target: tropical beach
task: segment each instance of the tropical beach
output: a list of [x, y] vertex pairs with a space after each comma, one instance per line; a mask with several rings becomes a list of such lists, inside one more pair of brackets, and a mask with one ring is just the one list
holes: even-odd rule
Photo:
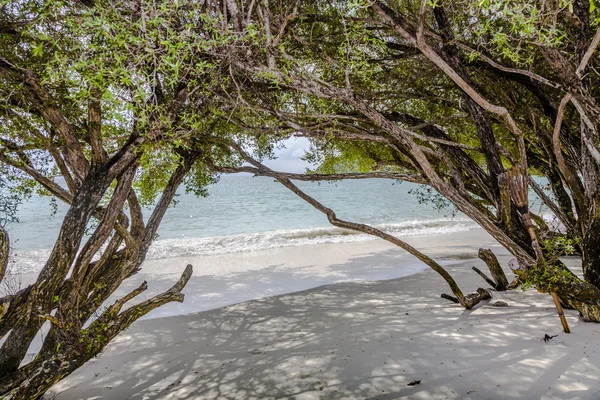
[[[387, 242], [325, 229], [277, 231], [278, 235], [293, 236], [285, 241], [258, 242], [258, 247], [227, 252], [207, 250], [206, 242], [240, 239], [187, 239], [188, 244], [199, 240], [203, 246], [169, 250], [178, 257], [150, 256], [139, 273], [128, 279], [106, 303], [110, 304], [147, 280], [152, 286], [132, 302], [132, 306], [168, 289], [186, 264], [194, 265], [194, 274], [184, 289], [185, 301], [158, 308], [115, 339], [102, 353], [48, 392], [45, 399], [251, 399], [286, 398], [307, 399], [422, 398], [475, 399], [592, 399], [599, 388], [595, 378], [600, 366], [592, 360], [600, 348], [593, 339], [600, 329], [582, 322], [575, 312], [567, 312], [568, 322], [577, 335], [563, 334], [550, 297], [532, 289], [493, 293], [493, 298], [468, 311], [439, 297], [449, 291], [444, 281], [417, 259]], [[480, 248], [491, 248], [512, 280], [508, 266], [512, 257], [482, 230], [466, 224], [461, 217], [449, 218], [407, 197], [406, 206], [395, 214], [424, 217], [420, 223], [396, 224], [396, 229], [406, 229], [405, 241], [428, 254], [447, 269], [467, 292], [487, 285], [470, 267], [485, 269], [485, 263], [476, 257]], [[236, 183], [257, 184], [251, 177], [229, 177], [222, 184]], [[379, 197], [398, 192], [393, 186], [372, 182], [379, 187]], [[37, 206], [50, 230], [53, 220], [41, 200]], [[29, 350], [31, 359], [40, 348], [45, 329]], [[175, 221], [191, 208], [174, 208]], [[293, 241], [298, 236], [309, 236], [316, 242]], [[576, 271], [578, 260], [574, 258], [565, 260]], [[228, 196], [224, 187], [213, 189], [222, 196]], [[35, 273], [22, 274], [23, 280], [34, 279]], [[340, 190], [357, 190], [357, 184]], [[498, 301], [508, 304], [504, 307], [493, 306]], [[422, 381], [418, 385], [406, 386], [413, 381]], [[545, 343], [544, 335], [555, 336]], [[187, 199], [200, 205], [203, 200]], [[269, 217], [263, 211], [257, 218]], [[23, 259], [33, 257], [25, 252]]]
[[[600, 388], [597, 379], [600, 368], [596, 355], [600, 350], [597, 338], [600, 327], [581, 321], [575, 312], [566, 312], [573, 334], [563, 334], [550, 296], [533, 291], [493, 292], [493, 299], [467, 311], [438, 297], [445, 289], [443, 281], [431, 269], [395, 279], [333, 283], [303, 291], [239, 303], [198, 313], [149, 319], [141, 321], [115, 339], [102, 354], [55, 387], [46, 396], [51, 399], [440, 399], [596, 399]], [[262, 263], [277, 262], [276, 266], [242, 275], [219, 283], [202, 276], [191, 280], [186, 289], [186, 307], [205, 305], [204, 299], [227, 285], [233, 290], [243, 282], [260, 281], [272, 288], [291, 278], [299, 281], [307, 275], [324, 277], [344, 270], [369, 268], [402, 270], [406, 262], [396, 249], [382, 242], [370, 242], [317, 245], [253, 254], [250, 259]], [[477, 247], [460, 245], [465, 242], [487, 246], [493, 241], [477, 229], [461, 234], [406, 238], [412, 244], [434, 252], [462, 286], [473, 290], [485, 283], [470, 268], [474, 265], [481, 268], [486, 265], [476, 257]], [[500, 251], [499, 261], [506, 266], [511, 257]], [[492, 306], [497, 301], [506, 301], [507, 307]], [[296, 250], [301, 250], [305, 256], [299, 258]], [[218, 294], [227, 297], [231, 294], [225, 291]], [[554, 337], [544, 342], [545, 334]]]
[[367, 0], [79, 0], [17, 0], [0, 2], [0, 400], [81, 399], [369, 399], [599, 399], [600, 263], [600, 9], [596, 0], [527, 1]]

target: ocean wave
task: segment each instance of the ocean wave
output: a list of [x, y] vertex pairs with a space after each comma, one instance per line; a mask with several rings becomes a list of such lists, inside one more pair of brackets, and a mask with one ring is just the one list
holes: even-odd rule
[[7, 271], [7, 275], [35, 272], [40, 271], [51, 253], [51, 249], [41, 249], [37, 250], [31, 250], [15, 251], [10, 256]]
[[[374, 239], [373, 236], [349, 230], [333, 227], [315, 227], [317, 228], [278, 230], [257, 233], [210, 237], [189, 237], [160, 239], [154, 242], [148, 254], [146, 259], [160, 259], [191, 256], [201, 256], [264, 250], [292, 246], [300, 246], [329, 243], [359, 242]], [[429, 220], [415, 220], [376, 225], [381, 230], [394, 235], [403, 236], [446, 234], [457, 232], [467, 231], [478, 226], [469, 219], [451, 218]], [[19, 251], [11, 255], [10, 270], [20, 273], [36, 272], [40, 270], [50, 254], [50, 248], [41, 250]]]
[[[373, 236], [358, 232], [335, 227], [320, 227], [316, 228], [267, 231], [267, 232], [214, 237], [192, 237], [160, 239], [153, 244], [146, 259], [158, 259], [185, 256], [212, 255], [264, 250], [283, 247], [311, 245], [316, 244], [354, 242], [372, 240]], [[377, 225], [376, 227], [385, 232], [399, 236], [407, 236], [445, 234], [467, 231], [476, 227], [475, 223], [467, 219], [438, 219], [434, 220], [416, 220]]]

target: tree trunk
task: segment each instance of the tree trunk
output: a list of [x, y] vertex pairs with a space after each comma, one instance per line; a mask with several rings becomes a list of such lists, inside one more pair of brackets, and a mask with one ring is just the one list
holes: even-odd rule
[[4, 377], [0, 382], [0, 398], [6, 400], [37, 399], [45, 393], [48, 389], [101, 352], [118, 334], [128, 328], [133, 322], [156, 308], [173, 301], [182, 302], [185, 296], [181, 293], [193, 273], [192, 266], [188, 265], [178, 281], [168, 290], [121, 312], [123, 305], [148, 288], [146, 282], [136, 289], [114, 303], [87, 328], [78, 332], [78, 336], [57, 346], [53, 354], [39, 354], [33, 361]]
[[497, 258], [494, 254], [490, 249], [485, 249], [481, 248], [478, 253], [478, 257], [486, 263], [489, 269], [493, 279], [496, 283], [494, 287], [497, 291], [503, 291], [507, 289], [509, 283], [503, 270]]
[[[13, 327], [6, 341], [0, 349], [0, 378], [17, 370], [28, 348], [44, 321], [39, 315], [48, 315], [54, 306], [53, 299], [62, 284], [72, 262], [76, 255], [87, 224], [102, 197], [112, 180], [101, 169], [90, 172], [75, 196], [72, 204], [64, 218], [58, 238], [50, 257], [38, 277], [33, 289], [29, 294], [27, 301], [20, 311], [23, 315]], [[0, 331], [4, 321], [0, 319]]]
[[[8, 232], [0, 225], [0, 283], [2, 282], [8, 266], [9, 248], [10, 248], [9, 237]], [[3, 312], [0, 309], [0, 319]]]
[[590, 224], [590, 228], [583, 238], [581, 243], [582, 259], [582, 267], [585, 281], [599, 288], [600, 288], [600, 219]]

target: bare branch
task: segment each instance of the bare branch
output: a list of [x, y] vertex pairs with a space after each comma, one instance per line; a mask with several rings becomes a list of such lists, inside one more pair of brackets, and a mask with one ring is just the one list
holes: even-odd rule
[[232, 147], [239, 151], [242, 156], [246, 161], [255, 166], [260, 175], [270, 176], [277, 179], [284, 186], [327, 216], [330, 223], [335, 226], [365, 233], [379, 237], [403, 249], [423, 262], [443, 277], [463, 307], [470, 309], [479, 301], [470, 300], [465, 297], [455, 281], [448, 273], [445, 269], [432, 259], [407, 243], [396, 237], [371, 226], [342, 220], [338, 218], [333, 210], [325, 206], [318, 201], [301, 190], [295, 185], [291, 181], [285, 174], [270, 169], [251, 157], [237, 145], [233, 144]]
[[583, 76], [583, 73], [586, 68], [588, 63], [600, 42], [600, 27], [596, 32], [594, 37], [587, 50], [583, 56], [579, 65], [576, 70], [577, 77], [581, 80]]
[[148, 286], [147, 282], [145, 280], [141, 285], [120, 299], [116, 301], [104, 312], [112, 318], [118, 314], [126, 303], [146, 290], [147, 290]]
[[539, 185], [533, 179], [529, 179], [529, 184], [534, 191], [542, 200], [547, 207], [552, 211], [565, 227], [568, 232], [574, 232], [575, 227], [574, 225], [575, 221], [573, 221], [564, 214], [558, 205], [556, 205], [554, 201], [552, 201]]
[[171, 176], [161, 196], [148, 220], [142, 242], [140, 246], [140, 259], [137, 266], [144, 260], [146, 253], [155, 237], [156, 232], [163, 217], [173, 198], [177, 189], [198, 158], [199, 154], [191, 152], [184, 154], [182, 163], [176, 169]]
[[[323, 174], [304, 174], [277, 172], [278, 176], [284, 177], [292, 180], [307, 181], [329, 181], [346, 180], [369, 179], [388, 179], [411, 182], [421, 184], [427, 184], [426, 180], [420, 176], [394, 172], [378, 171], [372, 171], [374, 172], [362, 173]], [[216, 172], [229, 173], [234, 173], [245, 172], [252, 173], [256, 175], [261, 175], [262, 170], [258, 168], [245, 166], [239, 167], [214, 166], [210, 167]]]
[[[112, 324], [113, 328], [113, 332], [117, 333], [127, 328], [131, 323], [155, 309], [167, 303], [175, 301], [180, 302], [184, 301], [184, 296], [181, 292], [191, 277], [193, 272], [192, 264], [188, 264], [185, 269], [180, 278], [169, 290], [125, 310], [114, 319]], [[139, 291], [143, 291], [143, 285], [130, 294], [132, 296], [136, 295], [135, 292]]]
[[585, 198], [582, 193], [583, 193], [579, 179], [576, 174], [568, 167], [562, 154], [560, 139], [560, 135], [562, 123], [567, 104], [574, 97], [568, 92], [562, 99], [557, 112], [556, 121], [554, 125], [553, 136], [553, 150], [559, 169], [571, 190], [574, 196], [580, 204], [585, 204]]

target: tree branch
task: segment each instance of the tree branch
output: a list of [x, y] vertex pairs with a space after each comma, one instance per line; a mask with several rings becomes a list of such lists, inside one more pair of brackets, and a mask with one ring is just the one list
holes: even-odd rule
[[102, 110], [99, 90], [97, 88], [93, 88], [90, 92], [91, 100], [88, 108], [89, 140], [92, 152], [92, 163], [96, 165], [105, 161], [105, 154], [102, 142], [101, 132], [102, 120]]
[[[10, 246], [9, 236], [7, 231], [0, 225], [0, 283], [2, 283], [5, 274], [8, 266], [8, 262]], [[1, 309], [0, 314], [3, 314]], [[2, 304], [0, 304], [0, 307], [2, 307]]]
[[250, 156], [237, 144], [232, 144], [232, 147], [239, 152], [243, 159], [255, 166], [260, 175], [270, 176], [277, 179], [284, 186], [318, 210], [325, 214], [332, 225], [343, 228], [358, 231], [379, 237], [403, 249], [423, 262], [439, 274], [447, 283], [459, 301], [462, 306], [468, 309], [472, 308], [479, 301], [470, 300], [465, 297], [455, 281], [446, 270], [432, 259], [407, 243], [396, 237], [371, 226], [342, 220], [338, 218], [333, 210], [328, 208], [312, 197], [308, 195], [293, 184], [286, 174], [271, 170]]
[[[181, 292], [191, 277], [193, 272], [192, 264], [188, 264], [185, 269], [180, 278], [169, 290], [127, 309], [118, 315], [112, 320], [110, 330], [115, 334], [122, 331], [131, 325], [131, 323], [153, 310], [167, 303], [175, 301], [179, 302], [183, 302], [185, 296]], [[145, 290], [143, 285], [125, 297], [138, 295], [136, 293]]]
[[576, 73], [577, 77], [581, 80], [583, 77], [583, 73], [586, 68], [588, 63], [600, 42], [600, 27], [596, 32], [594, 37], [587, 50], [583, 56], [578, 67], [577, 66]]
[[[426, 180], [420, 176], [394, 172], [378, 171], [372, 171], [374, 172], [360, 173], [323, 174], [303, 174], [279, 172], [280, 176], [293, 180], [308, 181], [329, 181], [346, 180], [369, 179], [389, 179], [401, 181], [405, 181], [420, 184], [427, 184]], [[260, 176], [263, 171], [259, 168], [246, 166], [236, 167], [218, 166], [213, 164], [211, 167], [215, 172], [228, 173], [238, 173], [243, 172], [252, 173]]]

